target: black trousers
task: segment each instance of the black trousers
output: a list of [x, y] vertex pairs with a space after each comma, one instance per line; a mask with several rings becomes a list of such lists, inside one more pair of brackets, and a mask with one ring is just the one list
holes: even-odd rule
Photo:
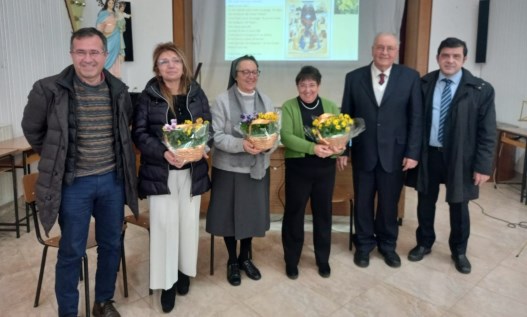
[[285, 159], [285, 207], [282, 228], [282, 241], [286, 266], [297, 266], [300, 258], [304, 241], [304, 218], [307, 202], [310, 198], [313, 217], [313, 241], [317, 265], [328, 263], [331, 246], [332, 204], [332, 198], [335, 180], [336, 165], [335, 159], [324, 159], [309, 157], [311, 158]]
[[[431, 248], [436, 239], [434, 224], [436, 208], [436, 204], [438, 197], [440, 184], [445, 182], [447, 167], [444, 160], [443, 153], [439, 148], [429, 147], [428, 162], [428, 192], [426, 193], [418, 192], [418, 204], [417, 208], [418, 222], [418, 227], [416, 231], [416, 238], [419, 245], [429, 248]], [[449, 246], [453, 255], [458, 255], [465, 254], [470, 233], [470, 222], [468, 205], [468, 201], [458, 203], [449, 203], [450, 221], [450, 227]]]
[[[390, 173], [386, 172], [379, 163], [372, 171], [366, 171], [355, 168], [353, 170], [354, 191], [355, 195], [354, 200], [354, 223], [355, 227], [354, 242], [358, 252], [362, 252], [369, 253], [377, 246], [380, 251], [395, 251], [398, 234], [398, 224], [397, 220], [398, 204], [403, 184], [403, 175], [402, 168]], [[377, 209], [375, 210], [375, 197], [377, 194]]]

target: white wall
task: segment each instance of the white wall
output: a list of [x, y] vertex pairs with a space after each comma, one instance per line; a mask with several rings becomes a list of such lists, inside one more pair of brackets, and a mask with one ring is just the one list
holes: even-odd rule
[[447, 37], [454, 36], [466, 41], [468, 48], [468, 59], [464, 66], [475, 75], [484, 79], [494, 86], [496, 93], [496, 108], [498, 121], [505, 122], [527, 128], [527, 122], [518, 122], [522, 101], [527, 99], [527, 83], [525, 79], [527, 72], [527, 42], [525, 38], [527, 30], [527, 20], [524, 15], [527, 11], [527, 0], [491, 0], [489, 14], [489, 25], [486, 63], [475, 64], [475, 55], [479, 0], [435, 0], [433, 4], [429, 70], [438, 69], [435, 58], [440, 41]]
[[[130, 91], [134, 91], [141, 92], [148, 80], [153, 77], [152, 66], [152, 53], [155, 46], [159, 43], [173, 40], [172, 23], [172, 0], [157, 0], [153, 1], [145, 0], [125, 0], [130, 2], [132, 13], [133, 37], [134, 61], [123, 63], [122, 72], [122, 79], [129, 87]], [[96, 18], [100, 8], [95, 0], [86, 0], [87, 4], [84, 13], [84, 18], [82, 26], [95, 26]]]
[[448, 37], [456, 37], [464, 40], [467, 44], [469, 55], [465, 67], [476, 76], [480, 77], [480, 67], [475, 62], [475, 53], [477, 29], [478, 12], [479, 0], [465, 0], [461, 1], [451, 0], [438, 0], [433, 1], [431, 35], [430, 37], [429, 66], [429, 71], [439, 68], [436, 61], [437, 48], [442, 40]]
[[[36, 80], [56, 74], [71, 63], [69, 52], [69, 42], [72, 31], [64, 0], [0, 0], [0, 126], [11, 123], [13, 137], [22, 135], [20, 124], [28, 93]], [[146, 0], [129, 0], [133, 13], [133, 22], [134, 62], [125, 62], [123, 69], [123, 80], [133, 91], [141, 91], [148, 80], [153, 76], [151, 56], [154, 46], [158, 43], [172, 40], [172, 0], [155, 0], [156, 5]], [[84, 19], [84, 26], [94, 26], [99, 8], [96, 0], [86, 0]]]
[[[489, 23], [487, 62], [483, 64], [474, 64], [478, 5], [480, 0], [435, 0], [433, 4], [429, 70], [436, 69], [435, 54], [440, 41], [449, 36], [456, 36], [466, 41], [470, 50], [466, 68], [490, 82], [496, 88], [496, 104], [498, 120], [527, 128], [527, 122], [518, 122], [522, 100], [527, 100], [527, 87], [525, 79], [527, 72], [527, 42], [524, 37], [527, 32], [527, 20], [524, 15], [527, 11], [527, 0], [491, 0]], [[71, 30], [64, 2], [57, 0], [18, 0], [14, 1], [0, 0], [0, 117], [0, 125], [7, 123], [13, 125], [13, 135], [18, 136], [22, 134], [20, 123], [29, 90], [37, 79], [57, 73], [71, 62], [68, 52], [69, 48], [69, 38]], [[154, 45], [160, 42], [172, 40], [171, 0], [155, 0], [155, 5], [146, 0], [130, 0], [132, 8], [133, 20], [134, 62], [126, 62], [124, 66], [123, 79], [131, 89], [141, 91], [148, 79], [153, 75], [151, 71], [151, 55]], [[87, 0], [84, 18], [84, 25], [94, 25], [99, 8], [94, 0]]]
[[[435, 58], [440, 41], [447, 37], [454, 36], [467, 42], [468, 50], [468, 59], [465, 66], [469, 71], [491, 83], [495, 89], [496, 95], [495, 102], [498, 121], [515, 125], [527, 129], [527, 122], [518, 121], [523, 100], [527, 100], [527, 81], [525, 80], [527, 72], [527, 42], [525, 38], [527, 31], [527, 20], [525, 16], [527, 12], [527, 0], [490, 0], [488, 40], [486, 63], [475, 64], [475, 55], [479, 0], [437, 0], [433, 2], [429, 70], [438, 69]], [[523, 171], [523, 159], [524, 151], [519, 150], [517, 154], [515, 170]]]
[[[11, 125], [10, 135], [19, 136], [23, 134], [20, 124], [29, 91], [35, 81], [58, 73], [72, 62], [69, 53], [69, 43], [72, 30], [64, 0], [0, 0], [0, 126]], [[132, 90], [141, 91], [147, 80], [153, 76], [151, 69], [152, 65], [151, 56], [154, 47], [157, 43], [172, 40], [172, 0], [157, 0], [153, 1], [141, 0], [130, 0], [133, 12], [133, 37], [135, 62], [126, 62], [123, 71], [123, 79]], [[94, 26], [99, 9], [96, 0], [85, 0], [87, 4], [84, 19], [85, 26]], [[12, 199], [10, 175], [4, 174], [0, 179], [0, 205]], [[19, 193], [21, 193], [21, 182], [19, 178]]]
[[12, 135], [17, 136], [22, 135], [20, 124], [24, 107], [27, 101], [27, 95], [36, 79], [49, 76], [60, 71], [69, 63], [69, 40], [71, 28], [64, 2], [55, 0], [43, 0], [39, 1], [29, 0], [6, 1], [0, 0], [0, 125], [8, 124], [12, 125]]
[[[527, 0], [491, 0], [488, 43], [487, 60], [486, 64], [475, 64], [474, 59], [478, 8], [479, 0], [435, 0], [433, 4], [429, 70], [437, 69], [435, 58], [437, 46], [442, 39], [449, 36], [456, 36], [466, 41], [470, 50], [466, 68], [490, 82], [496, 89], [496, 103], [498, 120], [527, 128], [527, 122], [518, 122], [522, 101], [527, 99], [527, 87], [524, 78], [527, 73], [527, 43], [524, 39], [527, 28], [527, 19], [523, 16], [527, 9]], [[33, 82], [37, 79], [57, 73], [71, 62], [68, 53], [68, 43], [71, 30], [63, 1], [53, 0], [18, 0], [14, 1], [0, 1], [0, 96], [0, 123], [13, 123], [13, 136], [21, 135], [19, 124], [28, 93]], [[151, 54], [154, 46], [160, 42], [172, 40], [172, 31], [171, 0], [157, 0], [155, 5], [146, 0], [130, 0], [133, 17], [133, 37], [135, 61], [124, 63], [123, 79], [131, 89], [141, 91], [148, 79], [153, 75], [151, 69]], [[99, 8], [94, 0], [86, 0], [87, 4], [84, 15], [84, 25], [94, 25]]]

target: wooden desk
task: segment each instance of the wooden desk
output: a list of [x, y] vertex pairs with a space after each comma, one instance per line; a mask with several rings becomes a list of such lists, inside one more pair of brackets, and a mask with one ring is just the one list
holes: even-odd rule
[[[40, 160], [40, 156], [32, 150], [32, 148], [24, 136], [20, 136], [6, 140], [0, 142], [0, 149], [14, 149], [15, 151], [13, 154], [13, 163], [15, 168], [19, 168], [23, 169], [23, 174], [25, 175], [31, 173], [31, 164]], [[30, 218], [29, 209], [27, 205], [25, 206], [26, 212], [26, 216], [19, 220], [27, 220], [22, 224], [26, 226], [26, 231], [30, 233], [29, 216]], [[16, 162], [15, 156], [21, 155], [21, 161]], [[0, 168], [8, 167], [5, 163], [0, 163]], [[15, 193], [17, 192], [16, 183], [13, 184]]]
[[0, 148], [9, 148], [16, 149], [20, 151], [24, 151], [31, 150], [31, 147], [24, 136], [20, 136], [2, 141], [0, 141]]
[[[499, 155], [504, 145], [511, 145], [517, 148], [526, 149], [527, 141], [527, 129], [518, 128], [505, 126], [498, 126], [498, 144], [495, 156], [496, 168], [496, 174], [495, 178], [497, 184], [499, 177], [498, 178], [500, 158]], [[520, 200], [522, 203], [527, 196], [526, 186], [527, 170], [527, 155], [524, 155], [523, 170], [522, 175], [520, 196]], [[527, 204], [527, 199], [525, 199], [525, 204]]]
[[21, 137], [16, 137], [8, 140], [0, 141], [0, 149], [5, 148], [14, 149], [18, 150], [16, 154], [22, 153], [22, 162], [16, 163], [15, 161], [15, 166], [18, 168], [23, 168], [24, 172], [24, 175], [30, 173], [30, 164], [39, 160], [40, 158], [38, 154], [34, 152], [24, 136], [19, 136]]
[[[21, 225], [18, 212], [18, 199], [17, 182], [15, 162], [14, 155], [19, 151], [15, 148], [0, 148], [0, 172], [5, 172], [10, 171], [12, 176], [13, 190], [14, 211], [15, 217], [15, 221], [11, 223], [8, 222], [0, 223], [0, 226], [8, 228], [0, 228], [0, 231], [15, 231], [18, 239], [20, 236], [20, 225]], [[26, 217], [26, 224], [28, 224], [28, 220]]]
[[[280, 147], [272, 154], [270, 166], [271, 172], [270, 199], [270, 205], [271, 213], [283, 213], [285, 200], [284, 184], [285, 178], [284, 148]], [[344, 171], [337, 171], [335, 182], [335, 189], [343, 190], [351, 194], [352, 200], [354, 195], [351, 163], [349, 161]], [[400, 225], [404, 216], [405, 200], [405, 189], [403, 185], [398, 206], [398, 218]], [[349, 210], [345, 204], [334, 204], [333, 209], [333, 215], [345, 215], [349, 214]], [[309, 202], [305, 213], [311, 213]]]
[[[270, 212], [276, 214], [283, 214], [285, 202], [285, 172], [284, 151], [284, 147], [280, 147], [271, 155], [270, 168]], [[337, 171], [335, 183], [335, 189], [344, 190], [351, 194], [353, 198], [353, 186], [351, 164], [348, 164], [345, 170], [341, 172]], [[398, 216], [399, 224], [402, 224], [402, 219], [404, 218], [405, 198], [405, 189], [403, 186], [398, 207]], [[333, 209], [333, 215], [349, 215], [349, 210], [347, 204], [334, 204]], [[201, 213], [206, 214], [210, 198], [210, 191], [202, 195], [201, 200]], [[306, 209], [306, 213], [311, 213], [309, 203]]]
[[[271, 155], [270, 170], [271, 175], [270, 194], [270, 207], [271, 213], [276, 213], [281, 214], [284, 212], [285, 200], [285, 163], [284, 154], [285, 148], [280, 147]], [[335, 191], [338, 190], [349, 193], [353, 198], [353, 190], [352, 179], [351, 164], [348, 164], [345, 170], [341, 172], [337, 171], [335, 182]], [[333, 215], [349, 215], [349, 207], [345, 204], [333, 204]], [[311, 214], [311, 209], [309, 201], [306, 207], [306, 214]]]

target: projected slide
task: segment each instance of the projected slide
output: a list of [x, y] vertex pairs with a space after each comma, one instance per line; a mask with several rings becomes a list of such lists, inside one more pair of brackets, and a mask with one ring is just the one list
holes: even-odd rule
[[329, 61], [340, 60], [357, 60], [358, 56], [359, 0], [225, 0], [225, 60], [231, 60], [245, 54], [252, 54], [259, 60], [325, 60]]

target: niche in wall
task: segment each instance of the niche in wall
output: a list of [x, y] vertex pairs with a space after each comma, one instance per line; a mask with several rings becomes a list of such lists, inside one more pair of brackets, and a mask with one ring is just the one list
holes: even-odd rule
[[124, 12], [120, 13], [123, 20], [123, 27], [122, 32], [124, 48], [125, 56], [124, 61], [134, 61], [133, 43], [132, 38], [132, 22], [131, 7], [131, 3], [126, 1], [120, 1], [118, 4], [118, 8], [122, 8], [120, 7], [123, 6], [123, 11]]

